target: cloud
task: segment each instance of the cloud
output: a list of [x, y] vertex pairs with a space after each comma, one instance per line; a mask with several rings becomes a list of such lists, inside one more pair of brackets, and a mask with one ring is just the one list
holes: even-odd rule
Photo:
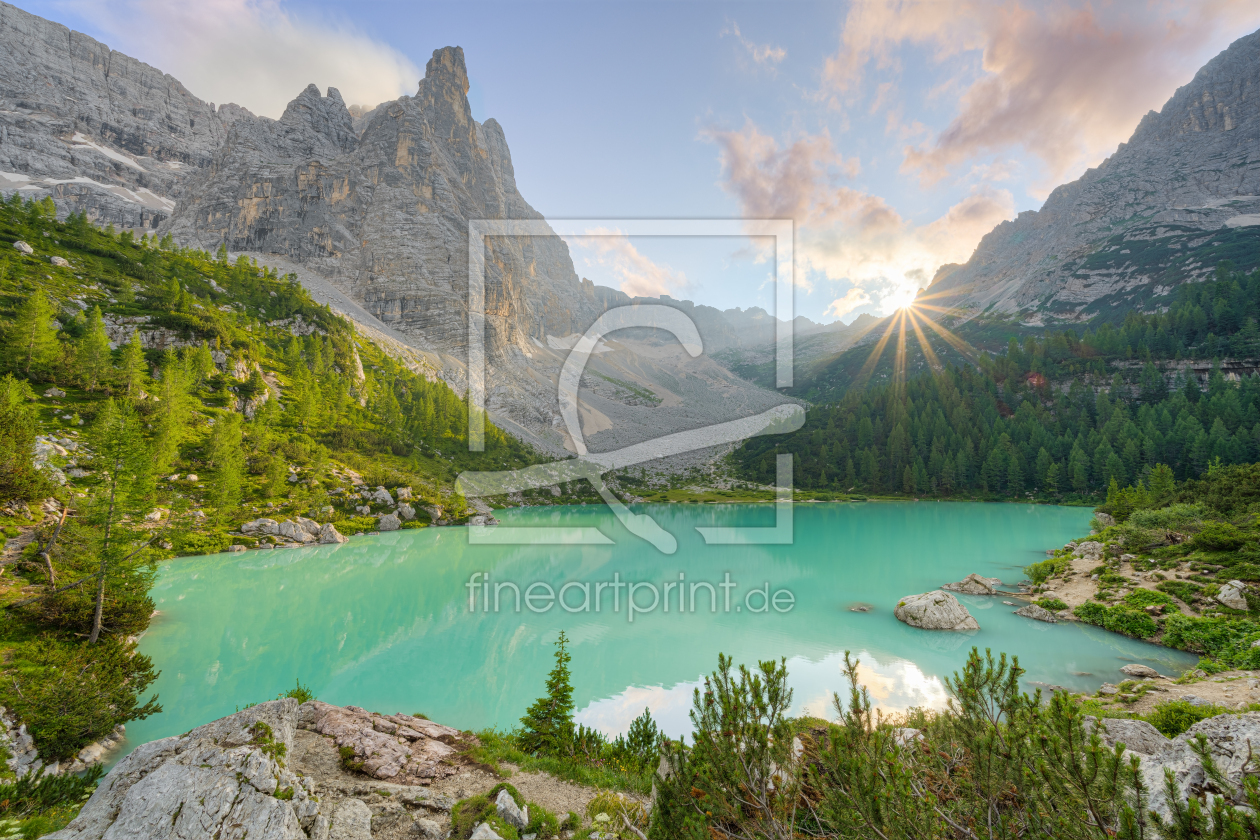
[[368, 36], [348, 24], [298, 17], [277, 0], [200, 0], [194, 3], [174, 3], [163, 0], [95, 0], [75, 4], [80, 13], [97, 24], [110, 47], [138, 58], [180, 79], [197, 97], [218, 103], [235, 102], [261, 115], [278, 118], [286, 106], [307, 84], [338, 88], [346, 102], [372, 106], [414, 91], [423, 72], [397, 50]]
[[839, 183], [843, 177], [857, 173], [856, 161], [846, 161], [834, 150], [827, 134], [799, 137], [784, 146], [749, 122], [739, 131], [711, 130], [705, 135], [718, 145], [723, 169], [723, 187], [738, 200], [742, 214], [749, 218], [792, 218], [797, 224], [798, 285], [811, 289], [810, 274], [853, 285], [846, 295], [830, 305], [827, 314], [840, 318], [868, 305], [885, 313], [912, 301], [916, 291], [927, 284], [942, 263], [966, 261], [983, 235], [999, 222], [1014, 217], [1014, 200], [1009, 191], [978, 187], [934, 221], [919, 225], [904, 218], [881, 197]]
[[897, 71], [899, 46], [906, 44], [929, 48], [937, 63], [964, 53], [979, 52], [979, 73], [958, 61], [945, 69], [956, 74], [945, 82], [961, 84], [957, 112], [949, 125], [931, 140], [905, 149], [903, 169], [933, 184], [964, 161], [1014, 147], [1030, 153], [1044, 164], [1042, 191], [1098, 162], [1129, 136], [1146, 111], [1161, 107], [1178, 85], [1186, 82], [1206, 57], [1204, 50], [1218, 50], [1221, 33], [1260, 22], [1260, 9], [1250, 0], [1162, 0], [1158, 3], [1097, 5], [1083, 0], [1060, 0], [1028, 5], [1000, 0], [886, 0], [852, 5], [845, 22], [839, 51], [826, 62], [823, 75], [836, 103], [850, 104], [861, 92], [868, 69]]
[[786, 56], [786, 52], [783, 48], [767, 44], [758, 44], [743, 36], [736, 22], [729, 22], [727, 26], [719, 33], [719, 37], [734, 36], [755, 63], [760, 66], [773, 68], [781, 62]]
[[859, 288], [851, 288], [842, 297], [834, 299], [824, 312], [824, 315], [838, 319], [842, 319], [859, 308], [873, 302], [867, 291]]
[[617, 287], [631, 297], [658, 297], [663, 294], [674, 294], [687, 288], [688, 282], [684, 273], [656, 263], [641, 253], [622, 232], [605, 228], [593, 228], [586, 231], [583, 237], [564, 237], [571, 249], [585, 253], [584, 264], [588, 269], [599, 269], [610, 275]]

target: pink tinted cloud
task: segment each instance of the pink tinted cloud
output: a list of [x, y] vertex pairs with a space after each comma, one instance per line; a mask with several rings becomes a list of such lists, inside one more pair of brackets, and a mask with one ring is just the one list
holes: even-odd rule
[[1149, 3], [1095, 4], [1080, 0], [1050, 0], [1038, 4], [993, 0], [874, 0], [853, 5], [847, 17], [839, 51], [825, 63], [824, 79], [838, 102], [848, 102], [861, 93], [868, 69], [897, 69], [897, 49], [905, 44], [930, 49], [937, 62], [967, 52], [980, 52], [980, 77], [954, 63], [947, 67], [956, 74], [941, 82], [944, 91], [963, 81], [956, 116], [936, 138], [906, 148], [903, 169], [932, 184], [966, 161], [1006, 149], [1021, 148], [1044, 163], [1044, 186], [1050, 186], [1098, 162], [1131, 134], [1143, 114], [1162, 105], [1179, 84], [1184, 84], [1207, 57], [1260, 22], [1260, 5], [1251, 0], [1161, 0]]
[[684, 273], [657, 263], [641, 253], [629, 239], [619, 231], [602, 228], [591, 228], [581, 237], [565, 237], [571, 248], [585, 254], [584, 262], [587, 268], [600, 270], [610, 275], [618, 288], [631, 297], [658, 297], [663, 294], [674, 294], [688, 287], [688, 281]]

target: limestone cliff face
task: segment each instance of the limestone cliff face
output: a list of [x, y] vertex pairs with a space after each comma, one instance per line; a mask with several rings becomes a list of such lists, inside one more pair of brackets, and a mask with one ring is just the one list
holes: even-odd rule
[[1260, 262], [1260, 35], [1260, 31], [1240, 39], [1202, 68], [1191, 82], [1178, 90], [1160, 112], [1147, 113], [1129, 141], [1098, 167], [1054, 191], [1039, 212], [1026, 212], [988, 233], [966, 265], [943, 267], [927, 292], [932, 304], [957, 307], [968, 317], [984, 312], [1021, 316], [1035, 323], [1086, 318], [1108, 309], [1153, 306], [1179, 282], [1203, 278], [1223, 258], [1249, 268]]
[[194, 96], [178, 80], [84, 35], [0, 1], [0, 189], [35, 197], [51, 194], [64, 212], [82, 209], [100, 224], [112, 223], [121, 227], [156, 228], [170, 213], [190, 175], [209, 163], [223, 142], [233, 121], [258, 119], [234, 104], [218, 108]]
[[[461, 48], [435, 50], [416, 95], [381, 105], [363, 119], [361, 137], [354, 130], [354, 119], [334, 88], [324, 97], [312, 86], [295, 99], [278, 122], [250, 121], [233, 126], [212, 164], [200, 174], [168, 225], [178, 240], [213, 248], [225, 241], [231, 250], [277, 254], [302, 263], [331, 280], [376, 316], [427, 349], [462, 357], [467, 339], [468, 223], [477, 219], [543, 219], [518, 192], [503, 128], [496, 121], [475, 122], [467, 100], [468, 80]], [[583, 330], [601, 309], [576, 275], [566, 245], [557, 236], [492, 239], [487, 247], [487, 346], [496, 357], [549, 334], [562, 336]]]

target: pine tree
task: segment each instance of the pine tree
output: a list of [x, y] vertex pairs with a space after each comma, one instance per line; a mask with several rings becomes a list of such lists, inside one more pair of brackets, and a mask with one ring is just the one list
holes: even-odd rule
[[524, 752], [535, 755], [561, 755], [572, 737], [574, 728], [573, 715], [574, 706], [568, 665], [571, 658], [567, 650], [568, 639], [562, 630], [556, 642], [555, 659], [556, 663], [549, 675], [546, 684], [547, 695], [536, 700], [521, 720], [523, 730], [518, 737], [518, 744]]
[[188, 378], [183, 367], [173, 353], [168, 352], [161, 368], [160, 377], [154, 384], [155, 394], [158, 398], [157, 411], [153, 417], [154, 435], [153, 458], [154, 468], [158, 474], [164, 474], [170, 470], [179, 453], [179, 447], [186, 437], [192, 410], [192, 401], [188, 392]]
[[76, 343], [75, 352], [76, 371], [80, 381], [86, 390], [92, 391], [109, 384], [112, 371], [112, 361], [110, 347], [101, 312], [99, 307], [94, 307], [88, 315], [86, 331]]
[[35, 468], [34, 459], [35, 438], [38, 426], [37, 414], [31, 403], [33, 391], [26, 383], [7, 375], [0, 379], [0, 499], [35, 499], [48, 492], [48, 483], [41, 472]]
[[127, 397], [134, 400], [138, 399], [148, 380], [147, 367], [138, 330], [133, 328], [129, 341], [123, 346], [118, 365], [118, 380], [120, 388]]
[[57, 337], [57, 327], [53, 320], [55, 311], [42, 289], [37, 288], [34, 292], [24, 298], [18, 307], [15, 317], [5, 333], [6, 360], [13, 369], [19, 370], [28, 377], [43, 377], [57, 357], [59, 349]]

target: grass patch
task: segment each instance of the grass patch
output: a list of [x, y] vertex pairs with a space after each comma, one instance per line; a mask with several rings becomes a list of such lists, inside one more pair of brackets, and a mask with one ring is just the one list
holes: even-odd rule
[[517, 746], [514, 733], [490, 729], [475, 733], [480, 743], [468, 753], [470, 758], [490, 766], [502, 775], [499, 764], [510, 763], [526, 771], [543, 771], [563, 780], [587, 786], [647, 795], [651, 790], [651, 772], [638, 773], [609, 767], [595, 766], [570, 758], [537, 757], [526, 754]]

